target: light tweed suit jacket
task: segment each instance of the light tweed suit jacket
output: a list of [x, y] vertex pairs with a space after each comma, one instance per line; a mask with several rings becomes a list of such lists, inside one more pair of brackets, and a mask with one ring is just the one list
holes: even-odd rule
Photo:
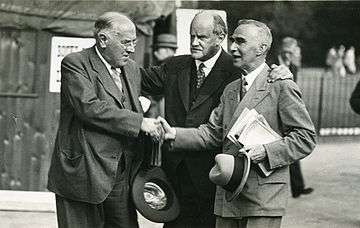
[[315, 146], [315, 129], [301, 97], [301, 93], [296, 83], [291, 80], [278, 80], [272, 83], [267, 82], [267, 76], [271, 72], [267, 64], [263, 71], [259, 74], [241, 102], [238, 99], [241, 87], [241, 81], [237, 80], [229, 84], [225, 89], [218, 107], [214, 109], [207, 124], [202, 125], [198, 128], [177, 128], [176, 138], [172, 145], [173, 150], [195, 150], [208, 149], [222, 146], [223, 153], [235, 154], [238, 149], [225, 137], [244, 108], [254, 109], [265, 117], [272, 128], [284, 138], [265, 145], [267, 156], [266, 160], [275, 172], [266, 178], [260, 176], [252, 166], [247, 183], [238, 198], [231, 202], [227, 202], [225, 198], [225, 192], [221, 187], [217, 187], [214, 213], [223, 217], [265, 216], [284, 216], [286, 204], [289, 194], [289, 171], [288, 166], [295, 161], [304, 158], [312, 152]]

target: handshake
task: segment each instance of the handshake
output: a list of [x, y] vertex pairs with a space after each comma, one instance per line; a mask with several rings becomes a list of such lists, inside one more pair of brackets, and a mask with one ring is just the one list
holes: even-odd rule
[[176, 132], [175, 128], [171, 127], [164, 118], [160, 117], [155, 118], [157, 119], [151, 118], [143, 118], [143, 120], [141, 124], [141, 131], [143, 131], [146, 135], [150, 135], [153, 141], [159, 142], [164, 140], [168, 140], [175, 139], [176, 133]]

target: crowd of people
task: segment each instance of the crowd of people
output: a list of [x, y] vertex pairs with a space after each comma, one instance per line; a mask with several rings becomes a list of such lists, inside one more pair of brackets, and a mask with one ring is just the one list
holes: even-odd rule
[[344, 77], [348, 74], [355, 74], [356, 72], [355, 50], [354, 46], [349, 47], [346, 51], [346, 49], [344, 45], [340, 45], [338, 48], [334, 47], [330, 48], [327, 54], [326, 60], [326, 64], [329, 68], [333, 74], [335, 76]]
[[[310, 154], [314, 148], [316, 135], [314, 126], [302, 100], [300, 89], [294, 81], [296, 74], [291, 65], [299, 68], [301, 60], [300, 48], [292, 37], [284, 39], [283, 47], [279, 54], [278, 65], [270, 67], [265, 61], [272, 43], [272, 33], [266, 24], [255, 20], [241, 20], [231, 37], [230, 55], [220, 47], [228, 33], [226, 24], [220, 16], [210, 11], [201, 11], [192, 20], [189, 35], [192, 54], [161, 58], [168, 54], [172, 55], [176, 46], [175, 38], [167, 34], [157, 38], [166, 45], [154, 45], [154, 55], [161, 64], [144, 69], [138, 66], [129, 56], [136, 51], [136, 29], [134, 23], [125, 15], [115, 12], [106, 12], [96, 20], [94, 28], [95, 45], [80, 52], [67, 55], [61, 63], [61, 103], [60, 122], [48, 178], [48, 189], [56, 194], [57, 219], [59, 227], [107, 227], [138, 227], [136, 208], [132, 200], [130, 191], [133, 180], [149, 150], [143, 146], [145, 141], [150, 138], [155, 141], [166, 140], [163, 147], [162, 167], [174, 188], [180, 205], [180, 213], [176, 219], [165, 223], [164, 228], [203, 227], [233, 228], [238, 227], [280, 227], [289, 194], [289, 166]], [[228, 131], [245, 108], [253, 108], [263, 115], [272, 129], [283, 137], [279, 140], [265, 144], [251, 145], [239, 149], [226, 138]], [[235, 199], [229, 200], [225, 196], [239, 187], [232, 178], [226, 181], [230, 188], [226, 189], [211, 182], [208, 175], [215, 162], [215, 158], [218, 153], [228, 155], [237, 162], [235, 168], [239, 170], [246, 152], [252, 164], [264, 163], [274, 172], [266, 178], [257, 170], [255, 165], [251, 165], [245, 186]], [[154, 116], [145, 117], [139, 99], [140, 95], [165, 98], [163, 118]], [[309, 189], [302, 186], [293, 197], [308, 193]]]

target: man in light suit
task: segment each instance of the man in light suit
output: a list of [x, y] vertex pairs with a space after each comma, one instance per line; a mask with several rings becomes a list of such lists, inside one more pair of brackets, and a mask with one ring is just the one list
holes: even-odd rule
[[[163, 95], [165, 99], [165, 116], [171, 125], [179, 127], [197, 127], [207, 122], [211, 112], [220, 102], [220, 97], [226, 85], [238, 78], [239, 74], [233, 64], [232, 57], [220, 47], [227, 34], [227, 26], [220, 16], [210, 11], [202, 11], [195, 16], [191, 23], [190, 34], [191, 55], [183, 55], [170, 58], [158, 68], [150, 68], [143, 77], [142, 86], [143, 94], [158, 95]], [[163, 167], [173, 185], [180, 203], [181, 210], [178, 218], [165, 224], [163, 228], [203, 228], [210, 228], [215, 226], [215, 217], [213, 213], [215, 186], [208, 178], [208, 173], [213, 165], [215, 156], [220, 150], [210, 149], [195, 153], [191, 151], [182, 151], [178, 153], [170, 153], [164, 150]], [[282, 77], [291, 77], [290, 72], [285, 68], [285, 72], [278, 69], [273, 71], [283, 73]], [[280, 79], [281, 75], [275, 74]]]
[[144, 118], [138, 98], [140, 93], [141, 74], [138, 67], [130, 58], [130, 54], [134, 52], [136, 41], [136, 29], [134, 23], [124, 15], [114, 12], [107, 12], [99, 17], [95, 23], [95, 32], [96, 46], [79, 52], [67, 55], [63, 60], [61, 66], [61, 105], [60, 122], [49, 172], [48, 189], [56, 194], [56, 200], [58, 223], [59, 228], [67, 227], [82, 228], [122, 227], [127, 228], [138, 227], [136, 211], [130, 197], [129, 184], [142, 159], [142, 151], [143, 135], [158, 136], [161, 124], [154, 119]]
[[269, 72], [269, 66], [264, 62], [272, 42], [272, 36], [269, 28], [263, 23], [253, 20], [241, 20], [232, 37], [231, 51], [234, 58], [234, 65], [242, 69], [245, 76], [229, 84], [222, 95], [219, 106], [213, 110], [208, 123], [203, 125], [196, 129], [176, 128], [171, 128], [164, 119], [160, 118], [166, 132], [165, 138], [174, 140], [171, 144], [172, 150], [185, 149], [196, 155], [196, 150], [213, 149], [221, 147], [223, 152], [236, 155], [239, 149], [226, 138], [227, 133], [241, 113], [245, 108], [254, 109], [265, 117], [272, 128], [284, 138], [269, 144], [255, 145], [246, 149], [253, 163], [265, 161], [274, 172], [268, 177], [264, 178], [252, 166], [247, 183], [237, 199], [228, 203], [225, 198], [225, 190], [217, 186], [215, 204], [216, 226], [220, 228], [240, 228], [280, 227], [289, 194], [289, 165], [293, 162], [302, 158], [311, 153], [315, 145], [315, 130], [313, 124], [302, 100], [299, 88], [292, 80], [279, 80], [269, 84], [267, 79]]

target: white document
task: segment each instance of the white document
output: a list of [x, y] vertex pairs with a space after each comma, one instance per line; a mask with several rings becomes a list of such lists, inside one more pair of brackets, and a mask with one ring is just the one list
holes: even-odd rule
[[[276, 133], [270, 126], [267, 122], [265, 118], [254, 109], [248, 110], [250, 109], [245, 108], [232, 127], [227, 135], [228, 139], [241, 148], [244, 146], [249, 146], [270, 143], [281, 139], [281, 136]], [[263, 175], [268, 176], [274, 171], [265, 165], [265, 161], [257, 164], [261, 171]]]

